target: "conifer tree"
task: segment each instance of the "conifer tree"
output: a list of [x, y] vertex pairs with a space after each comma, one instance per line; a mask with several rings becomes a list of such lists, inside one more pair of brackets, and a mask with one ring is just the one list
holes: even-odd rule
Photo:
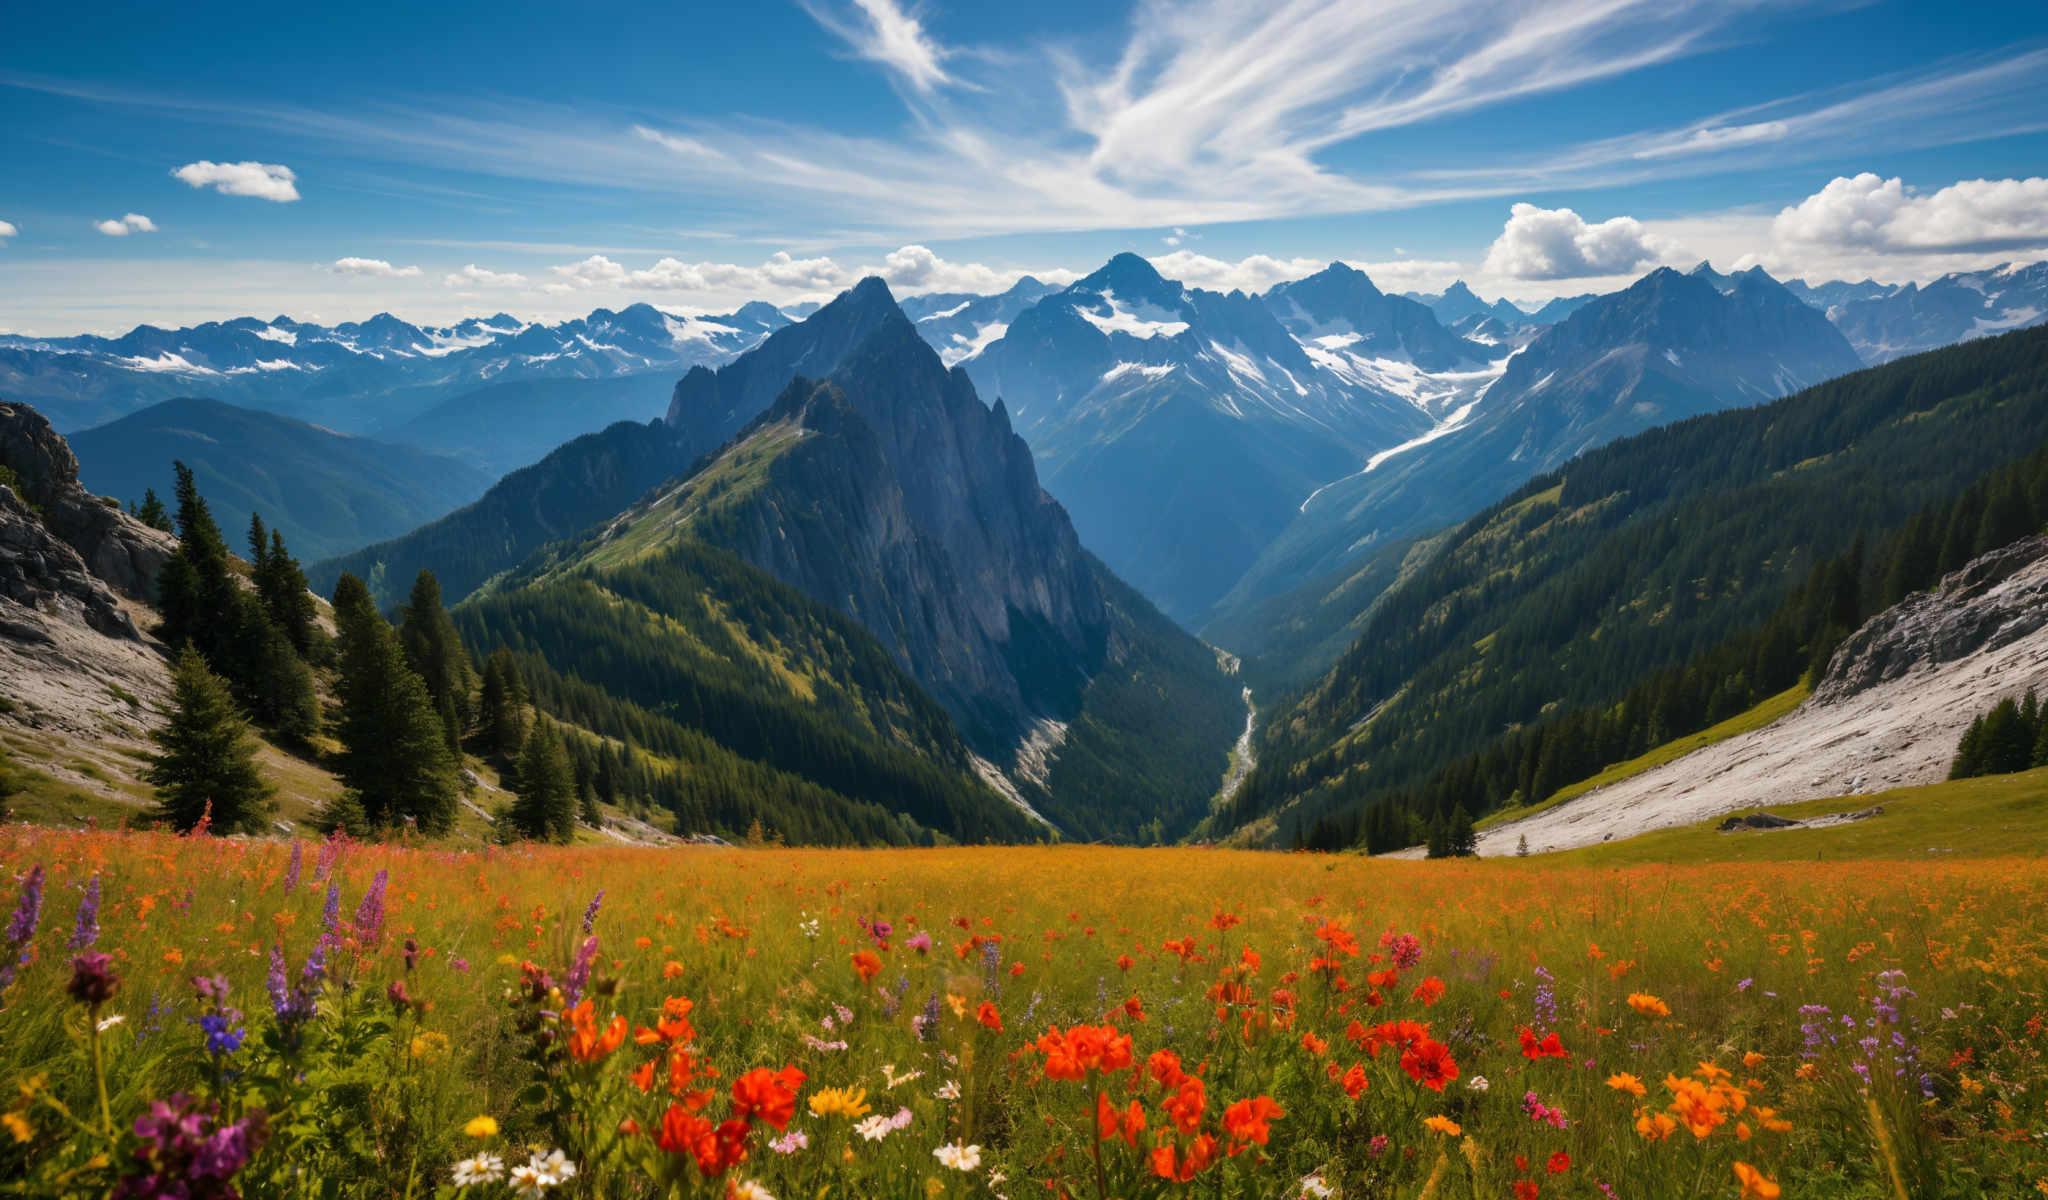
[[1477, 855], [1477, 839], [1473, 821], [1462, 803], [1454, 811], [1446, 831], [1446, 854], [1452, 857], [1472, 857]]
[[420, 570], [403, 613], [400, 633], [408, 661], [425, 681], [451, 750], [459, 752], [461, 739], [474, 718], [477, 675], [443, 605], [438, 581], [430, 570]]
[[520, 791], [509, 815], [514, 827], [523, 837], [567, 843], [573, 835], [577, 808], [572, 770], [559, 734], [547, 720], [536, 721], [520, 755]]
[[488, 751], [509, 760], [518, 754], [525, 740], [525, 709], [527, 695], [516, 664], [508, 648], [500, 647], [486, 661], [479, 702], [480, 730]]
[[299, 561], [290, 554], [281, 533], [273, 528], [270, 532], [269, 547], [259, 568], [256, 580], [258, 592], [270, 616], [301, 656], [310, 655], [316, 640], [317, 606]]
[[388, 825], [412, 817], [424, 833], [439, 834], [452, 826], [457, 806], [456, 766], [446, 742], [445, 731], [422, 679], [407, 663], [397, 634], [376, 611], [368, 591], [357, 577], [345, 572], [337, 582], [333, 601], [338, 629], [340, 720], [337, 735], [344, 746], [341, 777], [359, 796], [364, 812], [373, 824]]
[[320, 730], [320, 709], [311, 670], [280, 627], [271, 620], [259, 598], [245, 593], [236, 595], [232, 618], [236, 631], [232, 651], [235, 695], [260, 724], [288, 737], [308, 740]]
[[167, 725], [151, 735], [160, 748], [145, 776], [157, 791], [159, 815], [180, 831], [190, 830], [210, 812], [210, 827], [215, 833], [260, 832], [273, 805], [271, 788], [262, 778], [253, 761], [257, 747], [223, 680], [211, 672], [198, 652], [189, 644], [181, 650], [173, 672], [173, 697]]
[[165, 532], [173, 532], [174, 528], [170, 516], [162, 502], [152, 488], [146, 488], [144, 499], [134, 515], [147, 526]]
[[210, 664], [221, 665], [231, 635], [224, 618], [231, 613], [237, 586], [230, 570], [228, 549], [203, 497], [198, 492], [192, 471], [183, 463], [175, 461], [178, 551], [165, 565], [159, 577], [160, 608], [163, 618], [159, 636], [172, 647], [192, 641]]
[[2025, 770], [2031, 761], [2036, 732], [2023, 718], [2018, 705], [2011, 698], [2000, 701], [1985, 717], [1981, 733], [1979, 774], [2004, 774]]

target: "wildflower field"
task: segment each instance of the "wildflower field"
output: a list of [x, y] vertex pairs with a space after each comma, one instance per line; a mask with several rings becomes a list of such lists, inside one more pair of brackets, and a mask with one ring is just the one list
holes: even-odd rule
[[0, 1193], [44, 1196], [1081, 1197], [1926, 1197], [2048, 1194], [2048, 877], [2037, 860], [1595, 867], [1523, 862], [1409, 863], [1213, 851], [1070, 848], [903, 851], [516, 849], [481, 851], [12, 828], [0, 832], [0, 917], [11, 913], [0, 958]]

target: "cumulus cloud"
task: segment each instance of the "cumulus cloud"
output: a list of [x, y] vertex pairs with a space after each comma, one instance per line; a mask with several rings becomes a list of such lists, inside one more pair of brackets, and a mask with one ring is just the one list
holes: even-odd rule
[[451, 287], [518, 287], [527, 284], [527, 277], [523, 274], [507, 272], [501, 273], [482, 268], [472, 263], [443, 277], [445, 285]]
[[94, 228], [104, 235], [116, 237], [124, 237], [131, 233], [146, 232], [156, 232], [158, 227], [148, 216], [130, 212], [120, 218], [103, 220], [94, 223]]
[[821, 3], [807, 2], [805, 7], [825, 28], [847, 42], [858, 56], [883, 65], [919, 93], [930, 94], [940, 87], [959, 82], [943, 67], [943, 60], [953, 53], [930, 37], [920, 20], [892, 0], [852, 0], [851, 11], [830, 8]]
[[295, 186], [296, 174], [287, 166], [257, 162], [221, 163], [202, 160], [187, 164], [170, 172], [174, 177], [194, 188], [211, 187], [221, 194], [261, 198], [281, 203], [297, 201], [301, 196]]
[[1150, 258], [1152, 265], [1164, 276], [1190, 286], [1217, 291], [1242, 290], [1248, 292], [1261, 292], [1277, 283], [1313, 274], [1329, 265], [1328, 260], [1308, 257], [1281, 258], [1260, 254], [1251, 255], [1233, 262], [1182, 249]]
[[1618, 275], [1661, 260], [1664, 251], [1641, 222], [1629, 217], [1617, 217], [1591, 224], [1570, 208], [1545, 209], [1526, 203], [1515, 203], [1501, 234], [1488, 249], [1483, 268], [1489, 274], [1524, 280], [1550, 280]]
[[[921, 245], [907, 245], [885, 255], [881, 264], [848, 265], [826, 256], [799, 258], [780, 250], [756, 266], [713, 262], [686, 262], [666, 256], [643, 268], [631, 268], [599, 253], [579, 261], [550, 267], [553, 278], [542, 290], [557, 296], [580, 290], [661, 291], [792, 300], [833, 294], [870, 275], [880, 276], [899, 294], [966, 291], [991, 292], [1006, 289], [1027, 272], [948, 260]], [[1046, 282], [1070, 282], [1080, 275], [1066, 269], [1031, 272]]]
[[1868, 172], [1852, 177], [1838, 177], [1800, 203], [1783, 209], [1772, 222], [1771, 235], [1781, 254], [1803, 250], [1854, 250], [1879, 253], [1998, 252], [2048, 246], [2048, 178], [1962, 180], [1928, 194], [1906, 186], [1899, 177], [1886, 179]]
[[6, 239], [18, 236], [18, 228], [10, 222], [0, 221], [0, 242], [4, 242]]
[[351, 256], [335, 260], [328, 269], [335, 273], [380, 278], [407, 278], [418, 277], [424, 274], [419, 266], [394, 267], [389, 261]]

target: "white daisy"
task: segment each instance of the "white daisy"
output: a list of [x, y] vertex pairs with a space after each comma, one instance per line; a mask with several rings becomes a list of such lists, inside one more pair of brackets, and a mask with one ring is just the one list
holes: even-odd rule
[[977, 1145], [964, 1145], [953, 1143], [934, 1148], [933, 1154], [943, 1166], [965, 1172], [977, 1169], [981, 1160], [981, 1147]]
[[863, 1119], [854, 1126], [855, 1132], [865, 1139], [872, 1142], [883, 1140], [893, 1129], [890, 1117], [879, 1114], [875, 1114]]
[[1472, 1090], [1484, 1093], [1490, 1089], [1490, 1082], [1482, 1075], [1475, 1075], [1468, 1082], [1468, 1087]]
[[452, 1168], [453, 1182], [458, 1186], [469, 1186], [495, 1182], [504, 1176], [504, 1164], [498, 1156], [488, 1153], [481, 1153], [471, 1158], [459, 1161]]
[[1335, 1194], [1335, 1190], [1323, 1180], [1319, 1174], [1312, 1174], [1301, 1181], [1302, 1196], [1319, 1200], [1326, 1200]]
[[511, 1168], [509, 1183], [516, 1195], [524, 1197], [536, 1197], [542, 1195], [553, 1182], [546, 1178], [530, 1164]]
[[774, 1196], [760, 1183], [750, 1180], [743, 1180], [734, 1186], [729, 1194], [732, 1200], [775, 1200]]
[[577, 1169], [574, 1163], [568, 1160], [562, 1150], [556, 1149], [546, 1156], [535, 1154], [531, 1157], [528, 1166], [538, 1173], [546, 1186], [555, 1186], [566, 1182], [577, 1174]]
[[944, 1100], [954, 1101], [959, 1099], [961, 1094], [957, 1081], [948, 1080], [936, 1093], [937, 1098]]

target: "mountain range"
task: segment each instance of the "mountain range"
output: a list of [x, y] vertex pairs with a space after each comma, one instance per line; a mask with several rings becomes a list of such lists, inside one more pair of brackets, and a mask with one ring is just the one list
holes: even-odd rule
[[492, 478], [463, 461], [408, 446], [341, 434], [286, 417], [205, 399], [184, 398], [165, 401], [101, 426], [72, 435], [69, 444], [82, 461], [82, 482], [99, 493], [138, 502], [150, 488], [168, 504], [173, 496], [173, 460], [190, 466], [217, 519], [234, 535], [247, 528], [252, 512], [283, 534], [292, 552], [311, 560], [407, 532], [479, 496]]
[[[117, 338], [0, 336], [0, 393], [34, 404], [65, 433], [105, 422], [161, 400], [198, 395], [279, 413], [347, 432], [392, 437], [424, 449], [465, 453], [479, 469], [522, 466], [564, 439], [557, 426], [520, 439], [506, 414], [504, 384], [524, 384], [528, 415], [550, 405], [573, 406], [581, 433], [605, 424], [587, 412], [611, 416], [645, 389], [628, 382], [619, 387], [624, 399], [611, 399], [590, 380], [632, 380], [654, 370], [668, 376], [692, 364], [725, 362], [790, 320], [771, 305], [755, 302], [723, 316], [694, 317], [663, 312], [643, 303], [550, 325], [524, 322], [502, 313], [441, 327], [418, 327], [385, 312], [364, 321], [326, 326], [289, 319], [243, 318], [174, 330], [143, 325]], [[456, 424], [497, 419], [503, 427], [491, 449], [480, 452], [459, 429], [443, 437], [451, 412], [462, 415]]]

